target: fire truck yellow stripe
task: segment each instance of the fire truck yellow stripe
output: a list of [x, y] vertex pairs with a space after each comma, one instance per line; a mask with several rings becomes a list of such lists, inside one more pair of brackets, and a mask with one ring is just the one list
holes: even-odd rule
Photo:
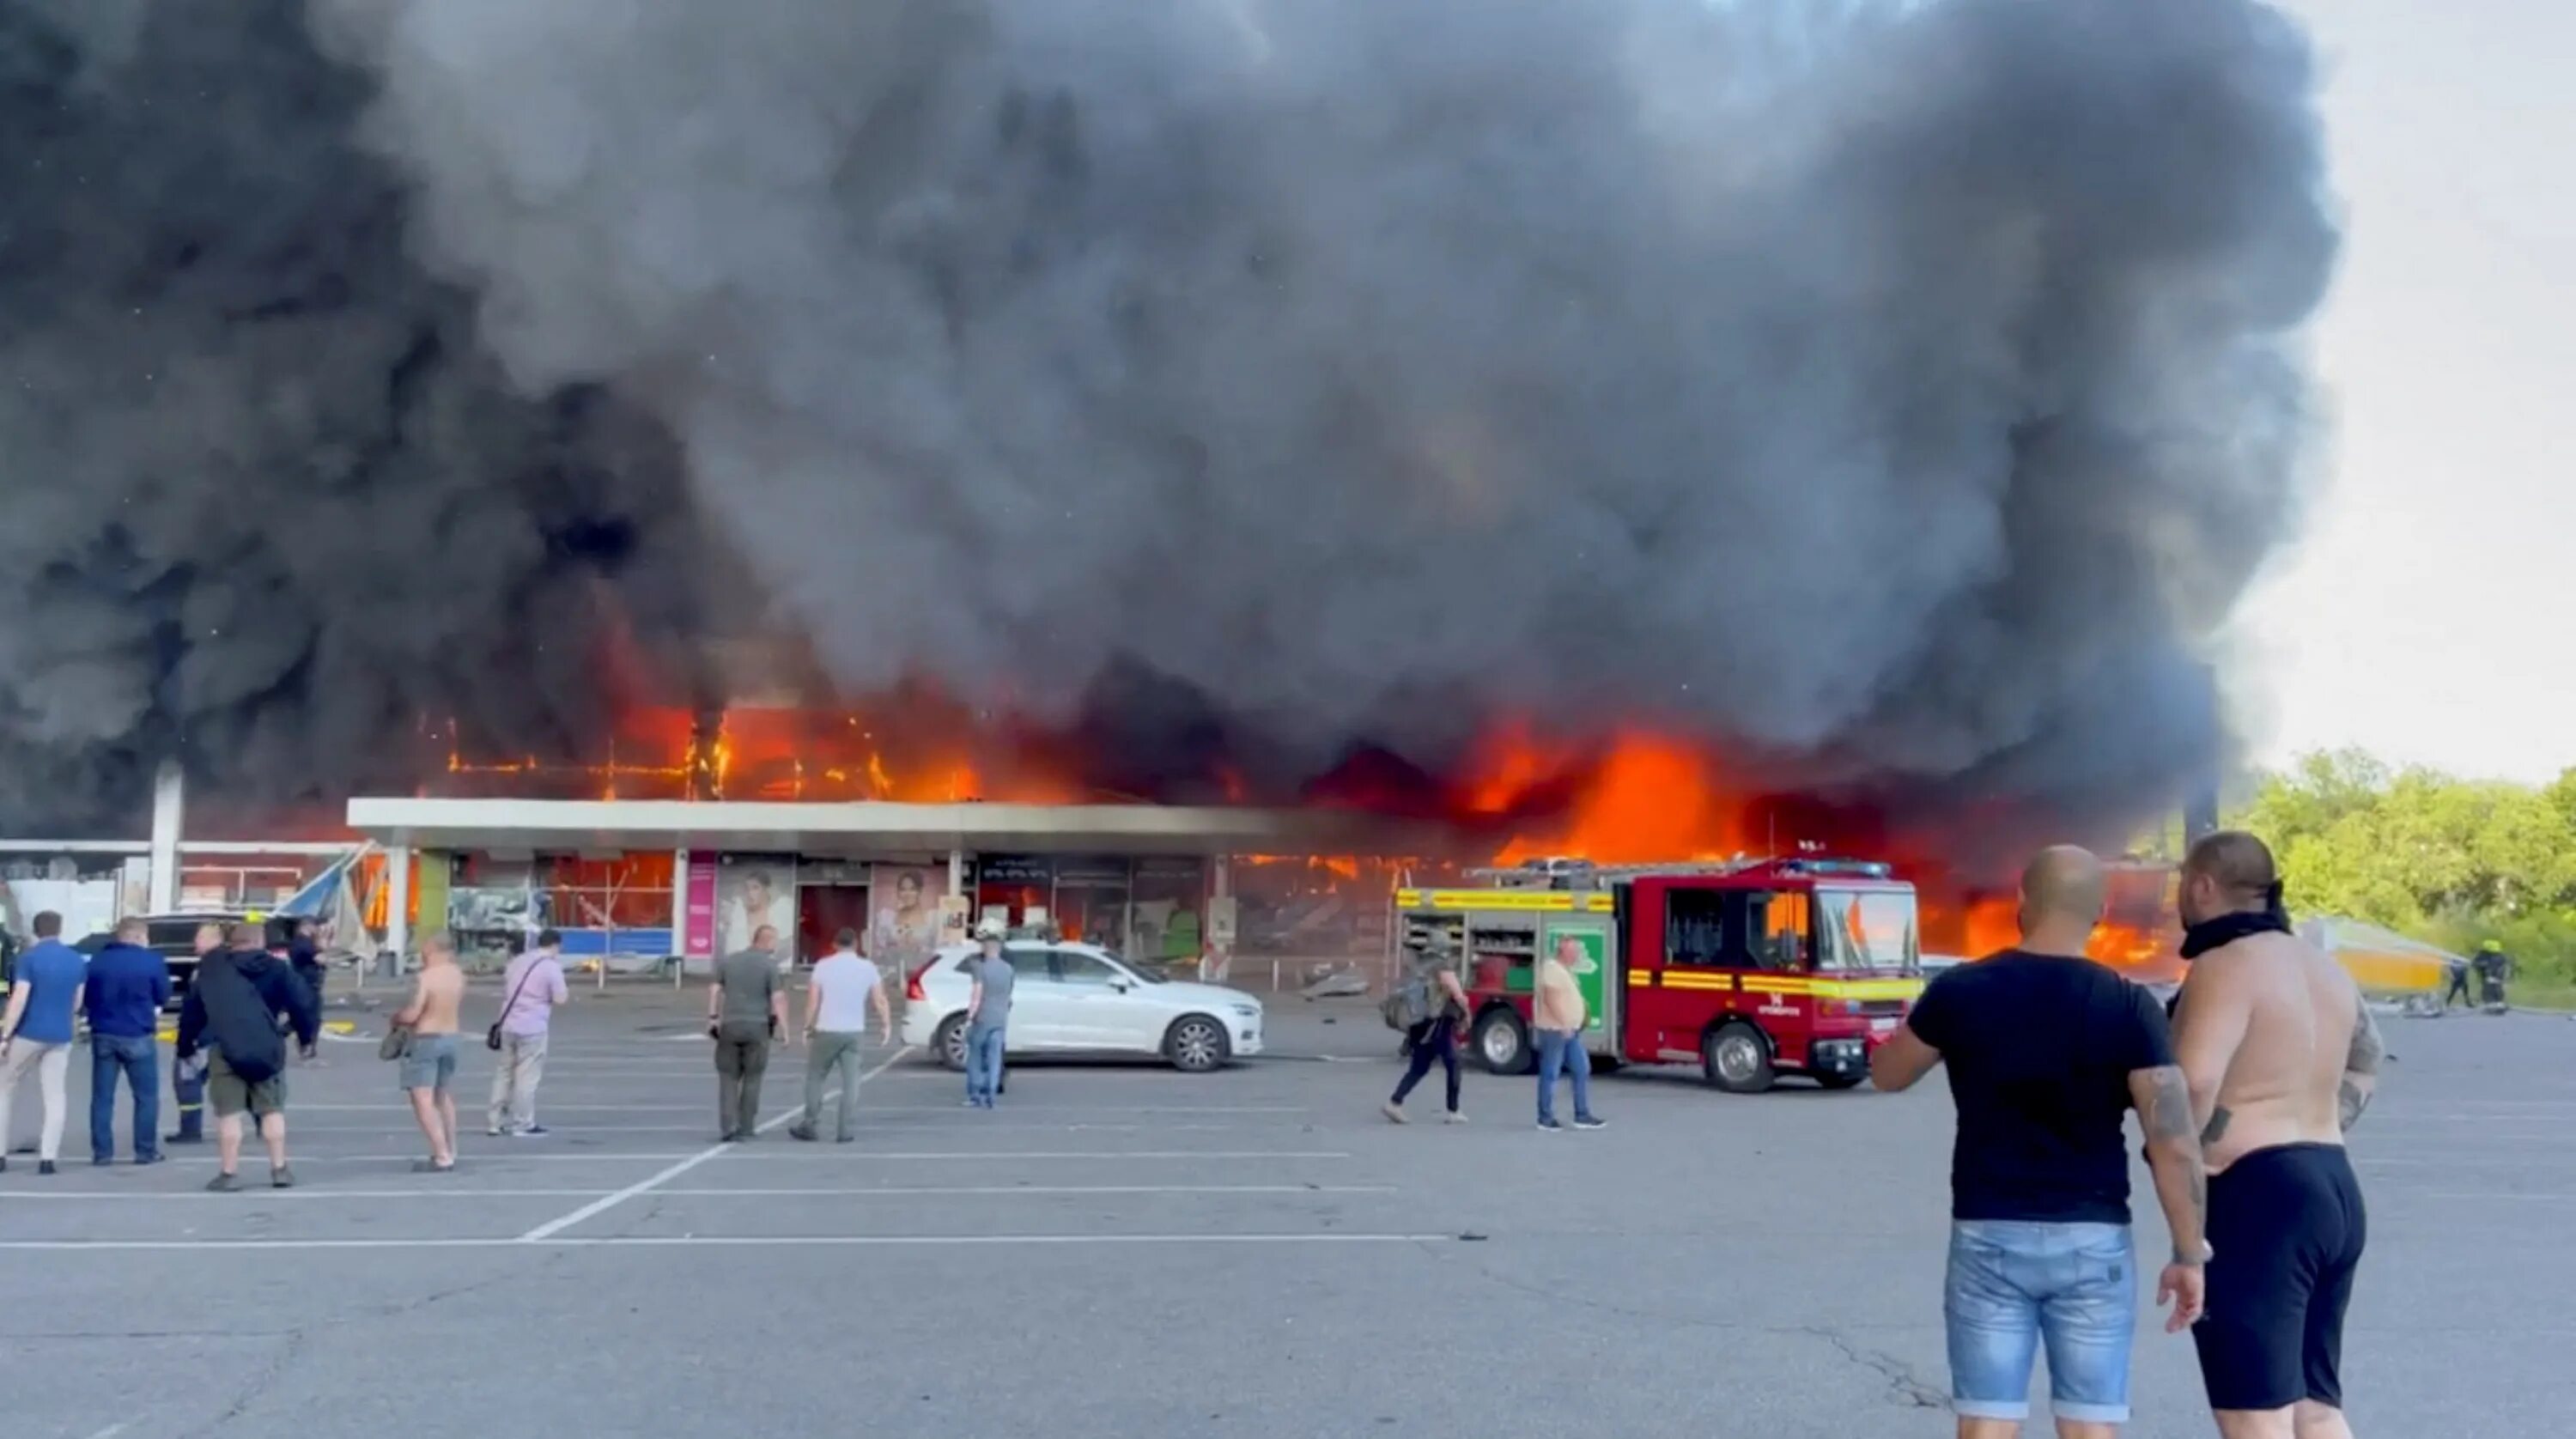
[[1817, 996], [1856, 1000], [1914, 999], [1919, 997], [1924, 987], [1924, 981], [1914, 978], [1874, 979], [1814, 982], [1813, 991]]
[[1396, 897], [1397, 907], [1407, 909], [1507, 911], [1578, 911], [1590, 913], [1612, 913], [1615, 907], [1613, 895], [1597, 892], [1483, 890], [1449, 891], [1398, 890]]
[[1767, 975], [1748, 975], [1742, 978], [1742, 987], [1749, 992], [1800, 995], [1816, 992], [1815, 982], [1806, 979]]
[[1724, 973], [1706, 974], [1680, 970], [1667, 970], [1662, 973], [1662, 987], [1677, 989], [1730, 990], [1735, 987], [1734, 976]]

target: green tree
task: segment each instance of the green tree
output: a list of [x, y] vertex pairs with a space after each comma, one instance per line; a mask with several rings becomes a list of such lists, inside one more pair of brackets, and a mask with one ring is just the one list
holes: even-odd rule
[[2283, 772], [2265, 774], [2229, 821], [2265, 837], [2281, 860], [2292, 906], [2303, 913], [2339, 915], [2373, 922], [2457, 950], [2497, 938], [2525, 963], [2527, 977], [2576, 981], [2576, 768], [2544, 787], [2459, 779], [2424, 767], [2393, 770], [2365, 752], [2347, 750], [2305, 756]]

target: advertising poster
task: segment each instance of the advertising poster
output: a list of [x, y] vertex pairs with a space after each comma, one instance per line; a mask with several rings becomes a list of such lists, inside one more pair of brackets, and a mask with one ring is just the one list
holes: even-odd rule
[[756, 931], [764, 927], [776, 930], [779, 955], [786, 958], [795, 934], [795, 862], [792, 856], [750, 855], [725, 855], [718, 861], [717, 926], [718, 955], [731, 955], [750, 948]]
[[718, 863], [714, 856], [692, 853], [686, 869], [684, 913], [684, 955], [693, 958], [711, 958], [715, 955], [718, 880]]
[[971, 895], [942, 895], [938, 902], [942, 947], [966, 942], [970, 925], [973, 903]]
[[908, 975], [928, 960], [940, 944], [943, 920], [940, 899], [945, 887], [945, 867], [880, 863], [872, 866], [869, 897], [871, 908], [867, 954], [892, 974]]

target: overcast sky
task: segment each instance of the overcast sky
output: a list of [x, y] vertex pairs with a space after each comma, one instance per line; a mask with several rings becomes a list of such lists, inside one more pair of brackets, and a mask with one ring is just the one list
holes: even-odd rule
[[2576, 7], [2496, 0], [2286, 0], [2311, 26], [2326, 57], [2329, 137], [2348, 226], [2343, 267], [2316, 338], [2333, 413], [2307, 538], [2241, 612], [2260, 675], [2246, 701], [2260, 759], [2348, 744], [2469, 774], [2545, 779], [2576, 763], [2576, 519], [2567, 481], [2576, 425], [2576, 191], [2566, 180], [2576, 135], [2566, 62], [2576, 54]]

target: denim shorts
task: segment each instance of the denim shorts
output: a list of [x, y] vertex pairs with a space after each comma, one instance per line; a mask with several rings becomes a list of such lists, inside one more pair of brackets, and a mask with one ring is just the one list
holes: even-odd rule
[[1961, 1221], [1954, 1224], [1948, 1263], [1945, 1312], [1955, 1411], [1968, 1418], [2019, 1419], [2027, 1416], [2032, 1365], [2039, 1346], [2046, 1343], [2053, 1413], [2061, 1420], [2119, 1424], [2129, 1419], [2128, 1386], [2138, 1284], [2131, 1232], [2124, 1224]]
[[416, 1035], [401, 1062], [399, 1084], [404, 1090], [421, 1089], [448, 1089], [458, 1066], [457, 1036], [452, 1034]]

